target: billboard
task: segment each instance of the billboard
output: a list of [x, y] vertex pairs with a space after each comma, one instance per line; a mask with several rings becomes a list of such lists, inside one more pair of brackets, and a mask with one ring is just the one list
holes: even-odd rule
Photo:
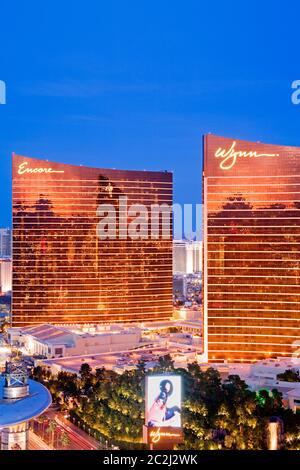
[[179, 428], [181, 427], [181, 376], [171, 375], [167, 375], [153, 375], [146, 378], [145, 425], [150, 428], [158, 427]]

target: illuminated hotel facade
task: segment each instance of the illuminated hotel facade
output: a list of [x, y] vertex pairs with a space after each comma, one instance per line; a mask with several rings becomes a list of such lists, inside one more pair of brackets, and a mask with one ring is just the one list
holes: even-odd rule
[[[169, 319], [172, 315], [172, 226], [168, 239], [161, 235], [162, 221], [159, 222], [159, 236], [155, 239], [133, 239], [127, 235], [121, 237], [122, 225], [130, 222], [130, 216], [122, 223], [120, 219], [120, 197], [127, 197], [128, 208], [133, 204], [144, 204], [148, 209], [153, 204], [172, 206], [172, 174], [167, 172], [130, 171], [99, 169], [55, 163], [42, 160], [13, 155], [13, 273], [12, 326], [20, 326], [44, 323], [71, 324], [118, 322], [134, 322]], [[100, 239], [96, 234], [98, 221], [97, 208], [103, 204], [113, 205], [116, 211], [117, 235], [115, 239]]]
[[204, 162], [203, 185], [204, 219], [204, 296], [205, 350], [209, 361], [226, 361], [234, 362], [258, 360], [270, 357], [299, 355], [300, 305], [300, 148], [269, 145], [208, 135], [204, 139]]

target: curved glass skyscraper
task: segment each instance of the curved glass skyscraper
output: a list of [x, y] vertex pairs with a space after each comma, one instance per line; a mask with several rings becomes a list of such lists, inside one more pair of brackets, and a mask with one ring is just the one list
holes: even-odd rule
[[300, 148], [277, 146], [206, 135], [204, 143], [204, 298], [205, 344], [209, 361], [246, 361], [278, 356], [299, 355], [300, 323]]
[[[124, 227], [131, 222], [130, 214], [121, 218], [121, 202], [126, 197], [128, 208], [133, 204], [144, 204], [149, 210], [153, 204], [165, 204], [167, 208], [172, 206], [172, 174], [166, 172], [129, 171], [98, 169], [56, 163], [14, 155], [13, 160], [13, 288], [12, 321], [13, 326], [31, 325], [46, 322], [60, 324], [105, 322], [131, 322], [169, 319], [172, 314], [172, 229], [168, 238], [162, 235], [162, 221], [158, 222], [159, 230], [157, 238], [151, 236], [135, 239], [124, 233]], [[99, 206], [105, 209], [106, 205], [114, 207], [117, 225], [115, 239], [101, 239], [96, 232], [100, 218], [97, 212]]]

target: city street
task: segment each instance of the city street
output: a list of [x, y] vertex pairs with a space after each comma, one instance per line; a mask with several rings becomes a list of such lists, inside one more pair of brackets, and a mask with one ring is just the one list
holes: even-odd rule
[[28, 450], [51, 450], [51, 448], [38, 436], [31, 430], [29, 432], [29, 439]]
[[[31, 431], [30, 436], [30, 448], [40, 448], [44, 445], [47, 449], [44, 450], [50, 450], [54, 447], [54, 450], [97, 450], [101, 447], [99, 442], [83, 430], [77, 427], [64, 417], [63, 413], [59, 412], [52, 407], [42, 416], [49, 422], [56, 422], [56, 427], [52, 439], [53, 444], [48, 444], [43, 440], [42, 435], [38, 436]], [[65, 433], [68, 437], [69, 443], [63, 447], [60, 443], [59, 436], [63, 435]], [[46, 436], [45, 432], [44, 436]]]

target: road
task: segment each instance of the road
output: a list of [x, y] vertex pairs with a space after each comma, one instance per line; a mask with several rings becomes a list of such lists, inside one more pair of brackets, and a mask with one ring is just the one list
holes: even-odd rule
[[67, 433], [70, 440], [70, 445], [67, 446], [67, 449], [72, 450], [99, 450], [99, 442], [95, 439], [64, 418], [61, 413], [57, 413], [54, 419], [58, 425], [58, 429], [63, 432]]
[[30, 430], [29, 433], [29, 439], [28, 446], [28, 450], [52, 450], [42, 439]]
[[[53, 440], [54, 448], [57, 450], [99, 450], [100, 444], [97, 440], [90, 436], [84, 431], [76, 426], [64, 417], [64, 414], [56, 410], [52, 406], [45, 412], [43, 416], [50, 421], [55, 421], [57, 425], [54, 433]], [[63, 447], [60, 441], [59, 436], [63, 435], [65, 432], [68, 436], [69, 440], [70, 441], [68, 445]], [[36, 440], [30, 445], [38, 445]], [[43, 440], [39, 437], [40, 441], [43, 442]]]

